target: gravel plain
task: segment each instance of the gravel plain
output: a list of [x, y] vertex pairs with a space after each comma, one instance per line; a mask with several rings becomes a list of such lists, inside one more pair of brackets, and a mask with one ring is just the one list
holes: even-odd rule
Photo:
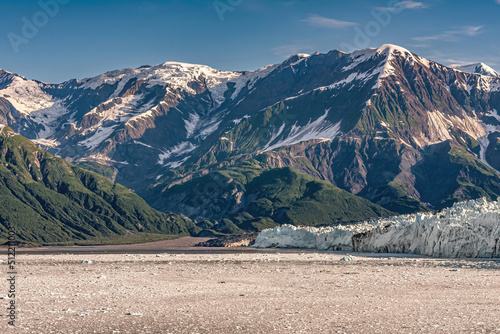
[[[8, 302], [6, 281], [0, 285], [1, 333], [280, 333], [500, 333], [500, 260], [451, 260], [389, 254], [347, 254], [340, 252], [315, 252], [291, 250], [274, 250], [257, 251], [246, 248], [228, 249], [196, 249], [177, 246], [156, 253], [146, 252], [144, 248], [125, 248], [124, 253], [57, 253], [30, 251], [17, 254], [18, 272], [16, 284], [18, 313], [15, 328], [8, 326], [5, 312]], [[2, 253], [0, 257], [5, 264], [7, 256]], [[157, 251], [159, 243], [150, 249]], [[2, 275], [6, 277], [5, 265]]]

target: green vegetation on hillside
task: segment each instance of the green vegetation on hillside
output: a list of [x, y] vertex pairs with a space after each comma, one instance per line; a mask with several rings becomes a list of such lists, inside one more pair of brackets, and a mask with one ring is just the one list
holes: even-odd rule
[[92, 161], [80, 161], [82, 162], [77, 162], [76, 165], [80, 167], [89, 171], [91, 171], [103, 176], [111, 180], [112, 180], [115, 174], [116, 170], [114, 167], [108, 166]]
[[188, 229], [196, 230], [191, 221], [182, 215], [161, 213], [148, 206], [144, 200], [121, 185], [114, 183], [99, 175], [68, 163], [62, 159], [41, 150], [27, 139], [17, 135], [9, 128], [4, 128], [0, 137], [0, 238], [5, 239], [8, 225], [15, 226], [18, 240], [25, 242], [43, 244], [63, 243], [93, 240], [97, 243], [103, 243], [109, 239], [119, 239], [124, 236], [133, 234], [148, 233], [172, 235], [188, 235]]
[[[290, 168], [282, 168], [267, 170], [261, 169], [257, 160], [250, 160], [239, 165], [220, 170], [194, 179], [183, 184], [174, 186], [164, 191], [156, 206], [161, 209], [187, 212], [189, 217], [200, 221], [204, 219], [225, 223], [221, 225], [229, 233], [233, 230], [260, 230], [283, 224], [304, 225], [325, 225], [342, 224], [360, 220], [390, 215], [391, 212], [362, 198], [358, 197], [338, 188], [327, 182], [319, 180]], [[213, 229], [222, 230], [216, 224]]]
[[433, 208], [440, 209], [451, 206], [455, 202], [484, 197], [491, 199], [496, 199], [500, 193], [500, 178], [496, 172], [464, 149], [456, 147], [452, 147], [449, 143], [444, 142], [433, 147], [424, 152], [424, 159], [413, 167], [413, 171], [416, 176], [416, 186], [419, 190], [422, 196], [421, 200], [425, 202], [436, 203]]

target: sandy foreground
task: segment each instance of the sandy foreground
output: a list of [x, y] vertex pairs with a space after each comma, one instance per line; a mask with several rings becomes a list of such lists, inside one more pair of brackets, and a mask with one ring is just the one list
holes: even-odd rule
[[[437, 259], [386, 254], [354, 254], [355, 260], [343, 261], [347, 254], [340, 252], [308, 252], [304, 251], [229, 249], [193, 250], [191, 238], [188, 244], [165, 243], [151, 247], [126, 248], [125, 253], [42, 253], [38, 250], [17, 255], [18, 271], [16, 284], [18, 313], [15, 328], [8, 326], [5, 315], [8, 302], [7, 296], [6, 269], [2, 270], [0, 333], [500, 333], [500, 260], [477, 261]], [[7, 256], [2, 253], [0, 257], [5, 264]], [[150, 253], [164, 247], [164, 251]]]

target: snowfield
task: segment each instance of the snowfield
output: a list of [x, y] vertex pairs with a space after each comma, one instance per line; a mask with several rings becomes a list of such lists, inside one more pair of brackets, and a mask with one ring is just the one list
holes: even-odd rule
[[465, 202], [457, 203], [452, 207], [435, 214], [430, 214], [421, 213], [367, 221], [348, 226], [325, 227], [320, 228], [285, 225], [262, 231], [258, 236], [253, 247], [262, 248], [276, 247], [281, 248], [303, 248], [325, 250], [339, 250], [360, 252], [407, 253], [438, 257], [461, 258], [500, 258], [500, 201], [489, 202], [484, 198]]
[[[262, 150], [262, 152], [272, 151], [284, 146], [291, 146], [304, 141], [314, 140], [315, 139], [332, 140], [341, 134], [340, 128], [341, 122], [333, 124], [325, 119], [332, 108], [325, 110], [325, 114], [314, 121], [310, 120], [307, 124], [302, 127], [300, 126], [292, 125], [289, 133], [287, 137], [280, 136], [287, 125], [284, 122], [276, 133], [273, 133], [270, 140]], [[276, 139], [280, 137], [279, 141], [275, 143]]]

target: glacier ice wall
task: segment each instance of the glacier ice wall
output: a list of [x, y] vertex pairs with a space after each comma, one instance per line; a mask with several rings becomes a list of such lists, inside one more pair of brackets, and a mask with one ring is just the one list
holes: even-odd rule
[[274, 247], [283, 248], [306, 248], [324, 250], [343, 250], [361, 252], [407, 253], [426, 255], [436, 257], [475, 258], [483, 258], [500, 257], [500, 201], [490, 202], [483, 198], [455, 204], [451, 207], [434, 214], [428, 213], [412, 214], [361, 222], [353, 225], [320, 228], [285, 225], [262, 231], [256, 239], [253, 247], [264, 248]]

